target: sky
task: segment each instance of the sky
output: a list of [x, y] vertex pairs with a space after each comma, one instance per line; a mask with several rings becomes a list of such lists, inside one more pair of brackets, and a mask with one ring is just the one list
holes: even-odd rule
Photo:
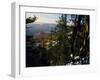
[[37, 20], [33, 23], [46, 23], [57, 24], [56, 21], [60, 19], [58, 18], [62, 15], [61, 14], [57, 14], [45, 13], [26, 13], [26, 18], [34, 16], [38, 17], [37, 18]]

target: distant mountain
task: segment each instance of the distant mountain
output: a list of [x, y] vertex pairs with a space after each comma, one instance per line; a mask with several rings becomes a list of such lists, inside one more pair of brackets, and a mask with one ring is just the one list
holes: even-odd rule
[[31, 24], [27, 24], [26, 27], [26, 35], [29, 36], [30, 36], [37, 33], [41, 32], [50, 33], [51, 29], [52, 29], [57, 25], [55, 24], [43, 23], [39, 24], [29, 23]]

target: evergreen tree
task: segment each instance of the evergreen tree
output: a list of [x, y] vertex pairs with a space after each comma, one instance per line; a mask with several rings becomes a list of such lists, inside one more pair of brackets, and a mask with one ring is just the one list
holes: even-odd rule
[[[49, 46], [49, 51], [48, 49], [49, 54], [50, 64], [53, 65], [62, 65], [70, 63], [75, 64], [88, 64], [89, 62], [89, 17], [88, 15], [84, 16], [86, 15], [74, 15], [62, 14], [59, 18], [58, 22], [57, 20], [57, 25], [51, 32], [51, 44]], [[71, 18], [69, 21], [68, 16], [72, 17]], [[69, 26], [68, 23], [68, 22], [72, 22]], [[55, 46], [54, 44], [53, 41], [54, 42], [56, 42]], [[72, 24], [73, 23], [73, 26]]]
[[[50, 64], [62, 65], [66, 64], [66, 59], [69, 60], [70, 60], [70, 46], [71, 48], [70, 43], [70, 35], [68, 33], [72, 32], [71, 31], [70, 27], [68, 27], [67, 22], [68, 22], [67, 19], [67, 14], [62, 14], [60, 18], [59, 16], [59, 20], [57, 22], [57, 26], [56, 27], [52, 32], [52, 36], [56, 37], [56, 39], [52, 38], [52, 41], [55, 41], [57, 44], [53, 46], [51, 45], [49, 51], [52, 51], [50, 54], [52, 58], [51, 57], [51, 61], [52, 63]], [[50, 43], [52, 44], [54, 43]]]
[[36, 21], [37, 17], [36, 16], [32, 17], [26, 18], [26, 24], [31, 23]]

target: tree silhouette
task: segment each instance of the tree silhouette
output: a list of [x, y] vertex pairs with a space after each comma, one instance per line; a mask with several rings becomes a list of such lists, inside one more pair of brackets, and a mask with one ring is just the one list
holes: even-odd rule
[[[62, 14], [59, 18], [58, 22], [57, 20], [57, 25], [51, 32], [51, 43], [49, 47], [49, 51], [47, 52], [49, 52], [50, 64], [53, 65], [62, 65], [71, 63], [72, 64], [89, 64], [89, 16], [87, 15], [71, 15], [70, 14], [71, 18], [72, 19], [68, 20], [68, 16], [70, 15], [67, 14]], [[72, 20], [73, 25], [71, 24], [72, 25], [68, 25], [68, 22], [71, 22]], [[54, 41], [58, 44], [52, 45], [54, 44], [53, 41]]]
[[32, 17], [26, 18], [26, 24], [31, 23], [36, 21], [37, 17], [36, 16]]

